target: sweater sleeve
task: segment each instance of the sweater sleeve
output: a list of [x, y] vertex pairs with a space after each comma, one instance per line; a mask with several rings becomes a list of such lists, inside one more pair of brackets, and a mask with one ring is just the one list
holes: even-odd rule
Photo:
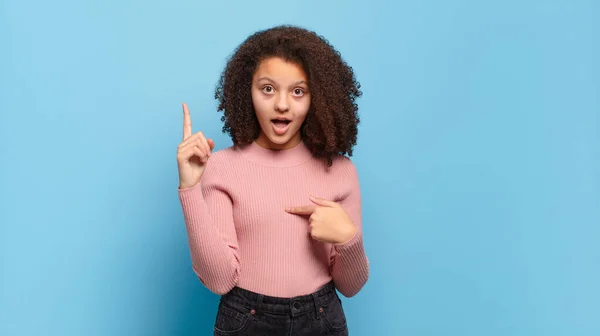
[[348, 241], [342, 244], [335, 244], [332, 246], [331, 265], [331, 272], [334, 282], [340, 293], [347, 297], [351, 297], [357, 294], [367, 282], [369, 275], [369, 262], [364, 249], [362, 230], [362, 218], [360, 186], [357, 172], [355, 167], [349, 159], [346, 159], [347, 167], [344, 178], [349, 187], [346, 197], [338, 202], [344, 209], [357, 227], [356, 235]]
[[238, 283], [240, 268], [239, 252], [237, 238], [234, 224], [231, 198], [222, 185], [218, 175], [219, 165], [215, 162], [210, 161], [199, 183], [194, 186], [178, 190], [179, 197], [183, 212], [187, 232], [193, 270], [204, 285], [211, 291], [216, 294], [222, 295], [228, 292]]

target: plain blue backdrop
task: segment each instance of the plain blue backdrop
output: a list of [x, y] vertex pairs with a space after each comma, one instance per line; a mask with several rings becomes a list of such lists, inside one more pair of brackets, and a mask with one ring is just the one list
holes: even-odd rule
[[227, 56], [249, 33], [283, 23], [302, 25], [327, 37], [354, 69], [365, 95], [359, 101], [362, 121], [355, 156], [363, 191], [365, 244], [372, 268], [371, 277], [363, 292], [344, 302], [352, 335], [544, 335], [600, 335], [600, 5], [593, 1], [348, 1], [253, 2], [210, 1], [29, 1], [1, 0], [0, 11], [0, 335], [210, 335], [218, 298], [203, 287], [192, 272], [183, 219], [177, 195], [176, 147], [181, 139], [182, 124], [181, 101], [190, 104], [194, 128], [214, 138], [218, 150], [232, 143], [222, 132], [213, 91]]

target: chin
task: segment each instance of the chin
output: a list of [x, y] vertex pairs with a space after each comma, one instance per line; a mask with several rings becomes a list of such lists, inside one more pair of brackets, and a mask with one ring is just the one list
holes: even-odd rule
[[274, 134], [268, 134], [266, 137], [270, 143], [274, 146], [279, 147], [288, 147], [288, 146], [294, 139], [294, 137], [292, 137], [286, 134], [286, 135], [281, 136]]
[[269, 140], [272, 144], [282, 146], [287, 144], [292, 140], [288, 137], [272, 136], [271, 136], [267, 138], [269, 139]]
[[272, 142], [274, 144], [282, 145], [287, 143], [291, 141], [291, 138], [287, 136], [282, 136], [272, 135], [268, 137], [271, 143]]

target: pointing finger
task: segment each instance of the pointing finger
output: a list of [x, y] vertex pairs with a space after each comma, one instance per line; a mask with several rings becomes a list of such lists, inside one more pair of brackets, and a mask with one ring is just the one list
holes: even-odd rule
[[183, 138], [184, 140], [191, 136], [192, 134], [192, 124], [190, 115], [189, 110], [186, 103], [182, 104], [184, 116], [183, 134]]
[[292, 214], [303, 215], [312, 215], [316, 208], [316, 206], [300, 206], [296, 207], [287, 208], [286, 211], [287, 212]]

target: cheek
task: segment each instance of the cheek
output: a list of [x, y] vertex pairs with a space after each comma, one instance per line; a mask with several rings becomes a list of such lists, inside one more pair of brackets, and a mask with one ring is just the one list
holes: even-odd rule
[[307, 114], [310, 107], [310, 98], [308, 97], [305, 99], [300, 100], [296, 106], [296, 111], [295, 115], [299, 118], [303, 120], [305, 119]]
[[268, 111], [268, 103], [264, 97], [259, 93], [254, 92], [253, 90], [252, 96], [252, 100], [254, 109], [256, 113], [257, 117], [261, 122], [267, 119], [269, 119], [267, 111]]

